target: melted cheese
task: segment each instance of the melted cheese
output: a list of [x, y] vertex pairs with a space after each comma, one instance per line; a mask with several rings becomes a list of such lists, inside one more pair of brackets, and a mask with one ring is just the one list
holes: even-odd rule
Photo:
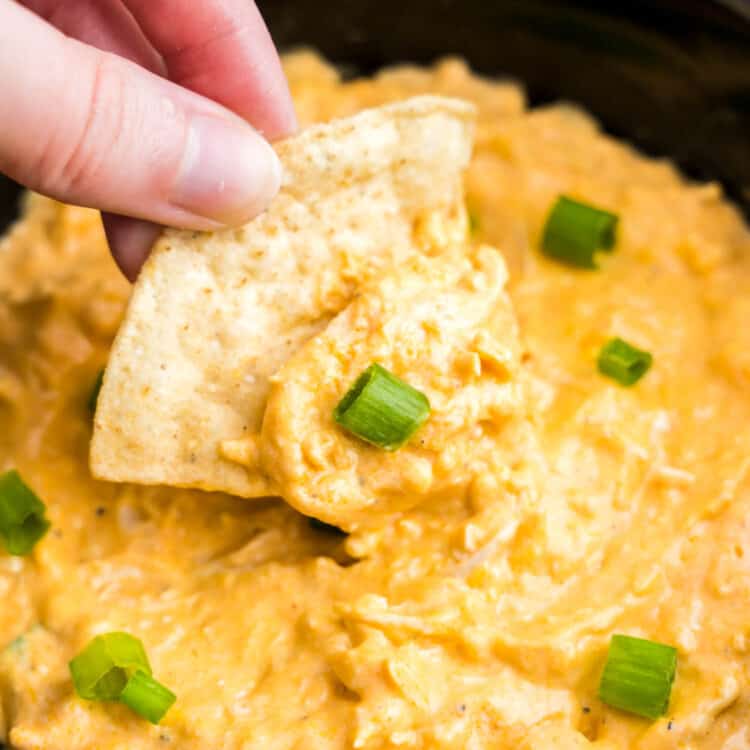
[[[17, 467], [48, 505], [53, 528], [28, 559], [0, 555], [0, 644], [0, 735], [19, 750], [179, 750], [509, 749], [748, 748], [750, 704], [750, 398], [748, 394], [750, 235], [717, 186], [688, 185], [669, 163], [649, 160], [601, 133], [588, 116], [563, 105], [527, 113], [518, 87], [478, 79], [453, 60], [429, 70], [402, 68], [344, 85], [319, 59], [305, 53], [285, 60], [302, 120], [324, 119], [425, 90], [464, 96], [480, 107], [478, 143], [467, 181], [469, 209], [478, 220], [478, 237], [502, 251], [510, 271], [509, 292], [519, 327], [532, 431], [520, 461], [502, 463], [448, 492], [386, 516], [344, 538], [313, 529], [304, 517], [277, 499], [256, 503], [190, 491], [107, 484], [91, 479], [86, 458], [92, 424], [85, 403], [117, 325], [128, 291], [107, 254], [95, 214], [32, 198], [25, 219], [0, 245], [0, 467]], [[84, 703], [73, 695], [66, 663], [93, 634], [124, 629], [143, 639], [157, 677], [178, 693], [178, 701], [159, 728], [147, 724], [121, 706]], [[606, 708], [594, 696], [611, 633], [638, 634], [678, 646], [679, 666], [668, 717], [652, 723]], [[545, 212], [561, 191], [620, 213], [620, 242], [598, 272], [573, 271], [545, 259], [536, 249]], [[654, 368], [636, 387], [626, 390], [596, 374], [595, 359], [600, 345], [614, 334], [654, 353]]]
[[[504, 285], [507, 275], [500, 253], [486, 245], [473, 250], [459, 246], [436, 258], [415, 257], [400, 264], [378, 282], [362, 289], [356, 299], [320, 334], [293, 356], [275, 376], [264, 418], [262, 446], [264, 465], [284, 498], [302, 512], [350, 531], [365, 527], [382, 526], [386, 515], [444, 497], [461, 495], [474, 478], [521, 460], [524, 435], [531, 429], [526, 416], [526, 390], [520, 372], [517, 326]], [[347, 434], [334, 423], [331, 413], [343, 394], [372, 361], [409, 380], [410, 384], [429, 395], [431, 416], [415, 438], [397, 451], [385, 452]]]

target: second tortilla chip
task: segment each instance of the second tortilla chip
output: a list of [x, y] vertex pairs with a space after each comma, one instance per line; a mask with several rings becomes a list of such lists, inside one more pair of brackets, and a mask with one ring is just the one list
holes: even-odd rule
[[252, 464], [272, 374], [347, 305], [361, 283], [414, 251], [416, 226], [428, 216], [454, 225], [462, 223], [462, 173], [470, 158], [474, 110], [462, 101], [433, 97], [419, 97], [311, 128], [276, 147], [285, 172], [281, 191], [266, 214], [239, 229], [207, 234], [167, 230], [142, 270], [110, 358], [96, 412], [90, 464], [95, 475], [108, 480], [203, 488], [250, 497], [274, 494], [273, 484]]

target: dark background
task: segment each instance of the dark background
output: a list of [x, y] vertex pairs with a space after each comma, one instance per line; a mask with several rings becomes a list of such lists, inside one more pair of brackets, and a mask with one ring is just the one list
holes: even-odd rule
[[[525, 82], [534, 104], [564, 97], [580, 102], [593, 111], [613, 134], [626, 137], [651, 154], [672, 156], [692, 177], [720, 180], [750, 216], [750, 0], [628, 0], [619, 3], [606, 0], [315, 0], [259, 0], [259, 4], [280, 48], [312, 45], [353, 73], [367, 73], [385, 64], [402, 61], [429, 62], [448, 53], [464, 55], [476, 69], [487, 74], [509, 76]], [[0, 229], [15, 212], [17, 188], [0, 177]]]

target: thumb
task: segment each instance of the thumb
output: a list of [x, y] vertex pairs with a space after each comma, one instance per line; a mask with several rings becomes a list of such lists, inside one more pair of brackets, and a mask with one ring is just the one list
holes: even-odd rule
[[64, 201], [192, 229], [211, 229], [248, 220], [265, 208], [279, 187], [281, 167], [272, 148], [251, 126], [225, 108], [157, 76], [120, 57], [92, 48], [66, 37], [17, 4], [0, 2], [0, 157], [0, 170], [28, 187]]

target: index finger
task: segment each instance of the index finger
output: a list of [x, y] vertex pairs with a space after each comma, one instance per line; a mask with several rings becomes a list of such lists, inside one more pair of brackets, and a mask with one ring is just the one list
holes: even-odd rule
[[296, 119], [288, 87], [277, 52], [259, 10], [251, 0], [161, 0], [157, 4], [151, 0], [123, 0], [146, 36], [163, 58], [170, 78], [177, 83], [222, 104], [244, 118], [270, 140], [292, 134], [296, 128]]

